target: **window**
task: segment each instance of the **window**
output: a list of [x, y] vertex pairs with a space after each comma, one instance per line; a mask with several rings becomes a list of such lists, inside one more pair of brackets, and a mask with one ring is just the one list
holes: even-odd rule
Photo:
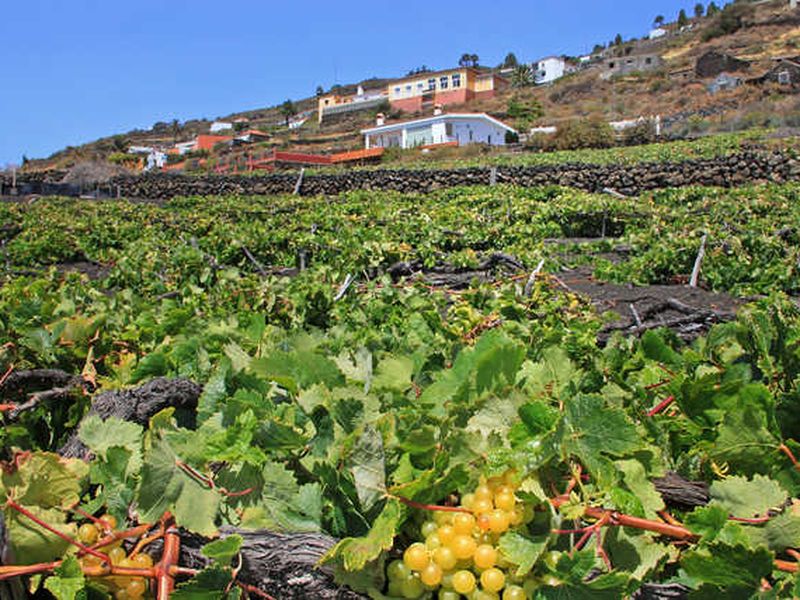
[[436, 86], [436, 79], [434, 78], [432, 78], [428, 80], [428, 90], [435, 90]]
[[398, 86], [399, 87], [395, 87], [394, 90], [396, 96], [399, 96], [401, 92], [401, 88]]
[[445, 126], [446, 135], [449, 137], [453, 137], [453, 124], [451, 123], [446, 123]]
[[779, 84], [787, 85], [791, 83], [790, 73], [786, 70], [779, 72], [777, 76]]
[[609, 62], [608, 65], [609, 69], [614, 69], [615, 67], [615, 62]]
[[440, 89], [447, 89], [448, 87], [448, 77], [446, 76], [442, 76], [444, 77], [440, 77], [439, 84]]
[[648, 66], [649, 65], [652, 63], [652, 59], [651, 57], [647, 57], [645, 60], [645, 62]]
[[461, 86], [461, 78], [460, 74], [457, 73], [452, 76], [452, 87], [455, 88], [460, 88]]
[[412, 86], [409, 84], [405, 86], [405, 89], [406, 95], [411, 95], [411, 92]]
[[424, 87], [424, 86], [423, 82], [418, 82], [416, 87], [418, 91], [422, 91]]

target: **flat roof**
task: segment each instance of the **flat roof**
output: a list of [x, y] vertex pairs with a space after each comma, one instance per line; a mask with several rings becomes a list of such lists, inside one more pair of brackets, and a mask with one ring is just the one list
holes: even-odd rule
[[361, 134], [370, 134], [386, 132], [402, 129], [410, 125], [421, 125], [451, 119], [485, 120], [490, 122], [509, 131], [515, 132], [515, 130], [501, 121], [484, 113], [444, 113], [442, 114], [424, 118], [405, 121], [395, 123], [361, 130]]

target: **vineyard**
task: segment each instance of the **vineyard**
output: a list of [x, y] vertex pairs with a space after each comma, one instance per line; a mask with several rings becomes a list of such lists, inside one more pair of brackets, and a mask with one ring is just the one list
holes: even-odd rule
[[443, 189], [423, 195], [362, 191], [331, 197], [190, 197], [161, 203], [51, 199], [0, 204], [0, 503], [0, 598], [297, 598], [477, 600], [620, 598], [790, 598], [800, 595], [800, 304], [800, 184], [661, 190], [630, 198], [558, 188], [479, 187]]

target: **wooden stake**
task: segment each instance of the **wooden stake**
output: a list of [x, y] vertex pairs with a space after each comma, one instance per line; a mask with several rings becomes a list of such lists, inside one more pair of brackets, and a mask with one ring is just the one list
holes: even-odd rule
[[707, 238], [707, 234], [704, 233], [701, 242], [695, 262], [691, 276], [689, 284], [690, 287], [697, 287], [699, 277], [702, 263], [705, 253], [705, 249]]

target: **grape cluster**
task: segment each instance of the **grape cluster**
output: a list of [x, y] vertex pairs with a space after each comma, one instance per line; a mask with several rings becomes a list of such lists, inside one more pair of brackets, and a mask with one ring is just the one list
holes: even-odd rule
[[[105, 585], [113, 595], [116, 600], [138, 600], [143, 598], [147, 595], [148, 587], [148, 580], [142, 577], [120, 576], [111, 576], [101, 578], [101, 583]], [[119, 540], [103, 548], [114, 566], [137, 568], [149, 568], [153, 566], [153, 559], [148, 555], [141, 552], [130, 558], [122, 547], [122, 541]], [[78, 538], [81, 543], [91, 546], [97, 542], [100, 538], [116, 529], [118, 521], [111, 515], [105, 515], [99, 519], [99, 523], [86, 523], [81, 525], [78, 530]], [[92, 555], [86, 555], [80, 558], [81, 564], [86, 567], [93, 567], [100, 566], [102, 562], [100, 558]]]
[[505, 571], [511, 566], [497, 547], [500, 536], [510, 529], [532, 520], [534, 511], [518, 502], [515, 496], [515, 474], [510, 471], [501, 476], [480, 481], [474, 492], [463, 495], [461, 505], [465, 512], [434, 511], [433, 520], [423, 523], [419, 531], [424, 542], [415, 542], [405, 550], [402, 560], [394, 560], [387, 566], [388, 596], [416, 599], [438, 592], [437, 600], [458, 600], [465, 597], [471, 600], [523, 600], [528, 596], [521, 582]]

